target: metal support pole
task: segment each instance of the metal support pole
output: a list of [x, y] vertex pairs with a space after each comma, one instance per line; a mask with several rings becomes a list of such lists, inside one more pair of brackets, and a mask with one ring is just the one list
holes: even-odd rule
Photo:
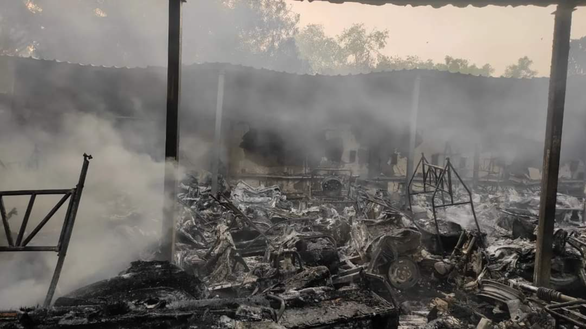
[[23, 239], [24, 235], [31, 213], [36, 197], [36, 194], [32, 194], [29, 200], [29, 202], [20, 228], [19, 233], [17, 237], [16, 246], [20, 246]]
[[70, 206], [66, 215], [64, 226], [64, 232], [62, 244], [61, 244], [58, 256], [58, 260], [50, 285], [49, 289], [44, 302], [44, 307], [49, 307], [55, 292], [57, 284], [59, 280], [61, 272], [70, 241], [76, 216], [79, 206], [89, 166], [89, 161], [93, 156], [84, 154], [84, 160], [78, 183], [75, 189], [75, 192], [71, 200]]
[[7, 240], [9, 246], [14, 246], [14, 242], [13, 240], [11, 231], [6, 212], [2, 196], [0, 196], [0, 216], [2, 220]]
[[582, 213], [582, 219], [581, 226], [582, 224], [583, 226], [586, 221], [586, 159], [585, 157], [582, 161], [583, 163], [583, 186], [582, 184], [583, 190], [583, 199], [582, 204], [583, 208]]
[[165, 154], [164, 202], [162, 233], [161, 252], [161, 259], [171, 261], [173, 260], [175, 236], [176, 193], [178, 170], [179, 130], [178, 123], [180, 95], [181, 43], [181, 5], [184, 0], [169, 0], [168, 45], [167, 92], [166, 129]]
[[216, 111], [215, 133], [214, 136], [214, 149], [212, 163], [212, 194], [215, 195], [218, 193], [218, 183], [219, 167], [221, 151], [221, 140], [222, 118], [223, 109], [224, 87], [224, 72], [220, 70], [218, 81]]
[[480, 149], [478, 144], [475, 144], [474, 154], [473, 175], [473, 185], [472, 187], [474, 191], [476, 191], [478, 187], [479, 180], [480, 162]]
[[[431, 198], [432, 208], [433, 217], [435, 225], [436, 231], [436, 241], [440, 251], [443, 256], [445, 254], [445, 250], [443, 246], [443, 243], [441, 239], [441, 235], [438, 222], [436, 209], [435, 200], [436, 195], [438, 190], [438, 187], [436, 187], [433, 193]], [[438, 181], [442, 181], [446, 172], [445, 170], [441, 172], [441, 173]], [[449, 157], [448, 159], [448, 166], [449, 164]], [[443, 202], [445, 205], [445, 200]]]
[[550, 283], [552, 250], [552, 242], [554, 229], [557, 191], [564, 110], [571, 24], [572, 12], [574, 8], [573, 5], [559, 4], [555, 13], [552, 60], [549, 87], [549, 91], [546, 128], [541, 189], [539, 221], [537, 236], [536, 260], [534, 274], [534, 282], [536, 286], [548, 287]]
[[404, 193], [408, 198], [408, 186], [413, 173], [415, 150], [416, 139], [417, 129], [417, 122], [419, 107], [421, 77], [418, 75], [415, 79], [413, 90], [411, 108], [410, 126], [409, 145], [409, 151], [407, 159], [407, 163], [405, 184]]

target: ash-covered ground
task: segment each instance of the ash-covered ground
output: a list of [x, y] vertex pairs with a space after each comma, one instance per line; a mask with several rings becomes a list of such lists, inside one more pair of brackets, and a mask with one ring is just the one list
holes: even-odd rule
[[[88, 285], [58, 298], [51, 308], [25, 308], [0, 313], [0, 328], [98, 327], [103, 328], [467, 328], [553, 328], [556, 324], [562, 328], [584, 327], [582, 295], [586, 289], [585, 257], [586, 241], [580, 199], [562, 193], [558, 197], [551, 289], [532, 287], [539, 191], [528, 187], [479, 187], [472, 195], [478, 226], [468, 204], [436, 210], [437, 227], [429, 197], [413, 196], [411, 210], [382, 191], [354, 184], [347, 195], [338, 193], [336, 184], [331, 184], [320, 194], [289, 201], [277, 186], [253, 187], [241, 181], [230, 184], [221, 179], [219, 194], [212, 195], [210, 174], [191, 173], [182, 180], [178, 197], [179, 219], [176, 223], [176, 246], [173, 263], [155, 260], [162, 257], [156, 247], [115, 277]], [[467, 195], [464, 186], [454, 186], [452, 198], [465, 201]]]

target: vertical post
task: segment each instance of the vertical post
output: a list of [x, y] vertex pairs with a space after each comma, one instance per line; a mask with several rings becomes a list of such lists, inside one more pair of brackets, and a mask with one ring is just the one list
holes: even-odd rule
[[409, 147], [407, 161], [406, 176], [404, 192], [408, 198], [408, 188], [409, 182], [413, 174], [414, 160], [417, 129], [417, 122], [419, 106], [421, 78], [419, 75], [415, 78], [412, 96], [410, 124]]
[[28, 205], [26, 209], [25, 215], [24, 215], [16, 242], [16, 246], [20, 246], [22, 242], [24, 235], [31, 213], [36, 197], [36, 193], [32, 193], [30, 197]]
[[7, 240], [9, 246], [14, 246], [14, 242], [13, 240], [11, 231], [6, 212], [2, 196], [0, 196], [0, 216], [2, 220]]
[[586, 157], [582, 160], [583, 164], [583, 198], [584, 198], [582, 202], [583, 204], [582, 216], [582, 220], [581, 224], [583, 225], [586, 221]]
[[452, 150], [451, 145], [449, 141], [446, 141], [444, 149], [443, 167], [444, 166], [445, 166], [447, 162], [448, 158], [450, 158], [452, 155]]
[[219, 168], [221, 145], [221, 137], [222, 115], [223, 109], [224, 87], [224, 72], [220, 70], [218, 81], [216, 111], [215, 131], [214, 138], [214, 149], [212, 163], [212, 194], [215, 196], [218, 192], [218, 182]]
[[554, 229], [557, 190], [564, 109], [569, 51], [569, 46], [573, 5], [561, 4], [557, 8], [555, 15], [552, 60], [550, 78], [544, 152], [540, 202], [539, 222], [537, 236], [536, 260], [534, 272], [534, 285], [548, 288], [550, 282], [552, 250], [552, 241]]
[[479, 145], [475, 144], [474, 154], [473, 175], [473, 187], [472, 185], [474, 192], [477, 188], [479, 183], [480, 160], [480, 152]]
[[178, 169], [179, 131], [178, 121], [180, 94], [181, 45], [181, 5], [183, 0], [169, 0], [168, 42], [167, 93], [166, 124], [165, 157], [164, 202], [162, 234], [161, 253], [161, 258], [164, 260], [172, 261], [174, 252], [176, 203], [175, 204]]
[[380, 174], [380, 141], [373, 142], [372, 139], [369, 144], [369, 148], [368, 169], [368, 178], [372, 179], [374, 178], [378, 178]]
[[82, 194], [89, 166], [89, 161], [93, 157], [90, 155], [84, 154], [84, 160], [78, 183], [76, 187], [68, 208], [63, 226], [62, 234], [60, 238], [59, 245], [58, 260], [44, 303], [44, 307], [49, 307], [55, 292], [61, 273], [73, 230], [74, 225]]

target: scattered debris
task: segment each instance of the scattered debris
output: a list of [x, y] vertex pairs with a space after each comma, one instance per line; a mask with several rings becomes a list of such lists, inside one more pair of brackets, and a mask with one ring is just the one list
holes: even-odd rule
[[0, 313], [0, 326], [37, 327], [65, 326], [138, 327], [285, 328], [551, 328], [557, 325], [561, 328], [586, 327], [585, 301], [579, 298], [586, 290], [586, 237], [579, 208], [582, 201], [567, 195], [560, 195], [559, 203], [565, 207], [557, 217], [552, 266], [551, 290], [530, 285], [535, 260], [536, 192], [516, 189], [479, 189], [472, 194], [448, 159], [445, 167], [431, 165], [423, 158], [423, 171], [415, 173], [409, 186], [410, 209], [403, 208], [381, 191], [373, 190], [337, 176], [319, 177], [311, 196], [289, 201], [278, 186], [254, 187], [241, 181], [230, 187], [223, 178], [219, 194], [212, 196], [209, 175], [189, 174], [181, 183], [178, 201], [182, 209], [177, 224], [176, 265], [153, 261], [132, 263], [130, 268], [116, 277], [81, 288], [58, 299], [52, 309], [41, 308]]

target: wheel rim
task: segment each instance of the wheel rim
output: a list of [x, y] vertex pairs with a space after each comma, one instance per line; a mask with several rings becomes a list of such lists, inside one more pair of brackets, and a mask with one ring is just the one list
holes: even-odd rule
[[410, 259], [406, 258], [399, 258], [391, 263], [388, 270], [388, 277], [390, 284], [394, 287], [398, 289], [407, 289], [411, 288], [417, 284], [419, 280], [419, 272], [417, 264]]

